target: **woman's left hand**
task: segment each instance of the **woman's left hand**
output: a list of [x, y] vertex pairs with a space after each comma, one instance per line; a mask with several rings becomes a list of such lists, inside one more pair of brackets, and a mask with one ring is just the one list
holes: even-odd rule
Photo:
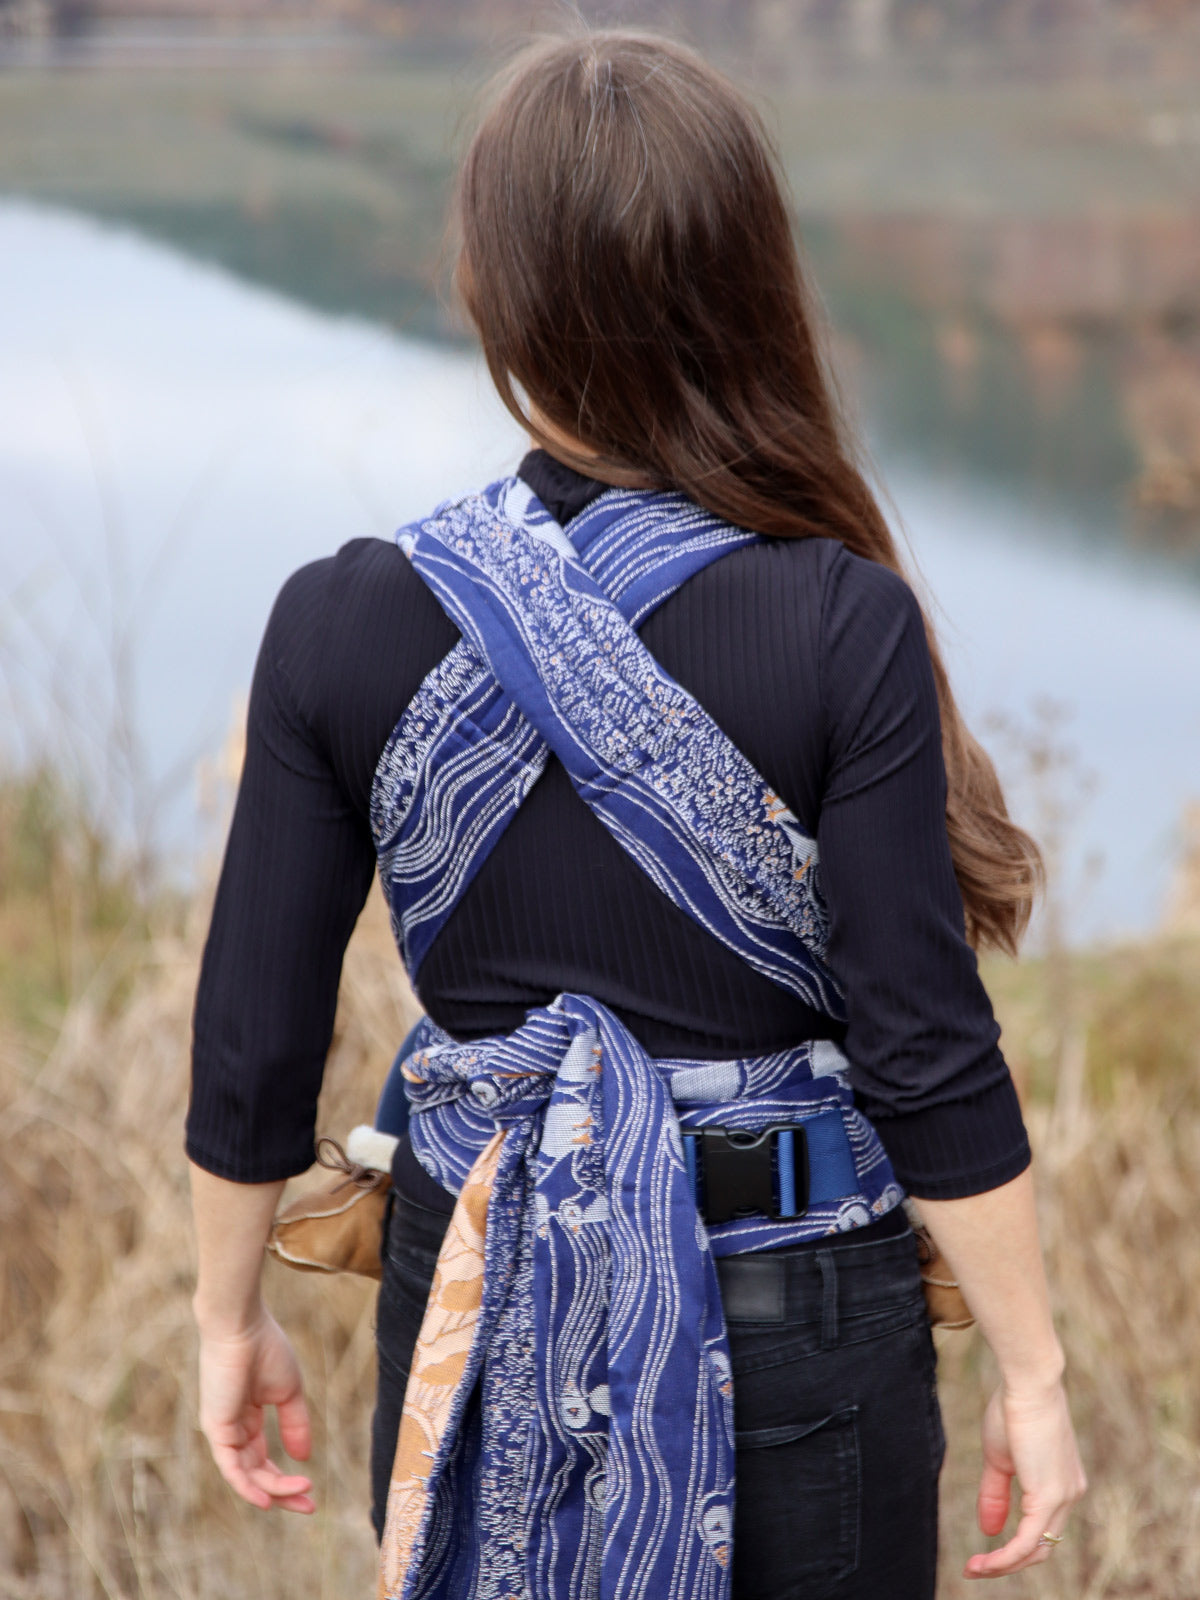
[[308, 1477], [284, 1473], [269, 1456], [264, 1429], [264, 1409], [275, 1404], [283, 1448], [292, 1459], [307, 1460], [311, 1449], [311, 1430], [298, 1362], [285, 1334], [266, 1309], [246, 1330], [216, 1332], [201, 1325], [199, 1374], [200, 1382], [200, 1423], [221, 1474], [241, 1497], [260, 1509], [280, 1508], [309, 1514], [315, 1509]]
[[992, 1537], [1002, 1532], [1009, 1515], [1012, 1483], [1016, 1481], [1022, 1490], [1019, 1525], [1002, 1548], [970, 1557], [963, 1574], [967, 1578], [1001, 1577], [1044, 1560], [1054, 1551], [1052, 1541], [1062, 1537], [1070, 1511], [1087, 1489], [1062, 1382], [1054, 1381], [1044, 1388], [1013, 1392], [1003, 1384], [993, 1395], [983, 1416], [983, 1471], [978, 1499], [978, 1518], [981, 1531]]

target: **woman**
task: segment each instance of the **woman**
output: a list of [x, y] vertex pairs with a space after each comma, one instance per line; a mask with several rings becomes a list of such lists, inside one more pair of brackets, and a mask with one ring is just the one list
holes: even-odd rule
[[258, 1294], [262, 1245], [284, 1179], [306, 1168], [342, 953], [378, 860], [404, 956], [430, 1018], [402, 1065], [414, 1123], [398, 1144], [379, 1314], [380, 1376], [372, 1469], [385, 1594], [681, 1594], [919, 1598], [934, 1593], [941, 1432], [913, 1238], [898, 1199], [913, 1193], [997, 1357], [1002, 1381], [985, 1414], [979, 1526], [999, 1535], [1018, 1479], [1021, 1517], [1007, 1542], [968, 1561], [968, 1576], [1000, 1576], [1048, 1558], [1084, 1488], [1041, 1265], [1024, 1128], [971, 945], [1016, 948], [1040, 870], [1035, 846], [1009, 821], [992, 767], [961, 721], [934, 643], [836, 409], [770, 148], [756, 117], [725, 80], [681, 47], [645, 35], [603, 33], [533, 46], [496, 86], [460, 175], [458, 284], [500, 393], [535, 444], [515, 477], [405, 530], [399, 549], [368, 539], [294, 575], [276, 603], [256, 669], [246, 763], [198, 992], [189, 1134], [198, 1234], [202, 1421], [222, 1473], [251, 1504], [311, 1511], [310, 1483], [267, 1458], [261, 1410], [274, 1403], [287, 1453], [307, 1458], [309, 1429], [294, 1357]]

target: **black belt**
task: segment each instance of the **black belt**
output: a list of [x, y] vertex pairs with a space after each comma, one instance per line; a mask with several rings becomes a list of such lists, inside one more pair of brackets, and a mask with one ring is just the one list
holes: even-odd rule
[[902, 1206], [897, 1206], [877, 1220], [847, 1233], [819, 1236], [790, 1245], [765, 1251], [734, 1254], [717, 1258], [715, 1262], [726, 1321], [781, 1323], [786, 1320], [788, 1270], [796, 1266], [798, 1257], [805, 1260], [816, 1251], [835, 1249], [844, 1244], [866, 1244], [898, 1236], [909, 1232], [909, 1222]]

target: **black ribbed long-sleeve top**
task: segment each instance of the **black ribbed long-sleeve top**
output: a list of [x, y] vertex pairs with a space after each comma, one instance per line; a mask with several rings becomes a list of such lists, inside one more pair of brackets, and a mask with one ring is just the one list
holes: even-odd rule
[[[828, 539], [768, 539], [728, 554], [692, 578], [641, 625], [641, 639], [766, 777], [818, 841], [831, 927], [828, 960], [846, 992], [848, 1023], [832, 1024], [748, 966], [663, 897], [579, 799], [554, 756], [436, 939], [418, 974], [419, 999], [434, 1019], [460, 1040], [510, 1029], [562, 990], [586, 991], [610, 1006], [652, 1055], [724, 1058], [823, 1036], [843, 1044], [858, 1102], [877, 1127], [901, 1182], [915, 1194], [944, 1199], [993, 1188], [1017, 1175], [1030, 1159], [1021, 1114], [965, 928], [945, 830], [945, 778], [937, 701], [919, 605], [903, 580]], [[317, 1097], [333, 1025], [342, 958], [376, 866], [368, 813], [373, 776], [385, 743], [420, 683], [459, 635], [397, 546], [363, 538], [296, 572], [280, 592], [261, 645], [250, 698], [247, 752], [197, 991], [187, 1149], [195, 1163], [229, 1179], [256, 1183], [296, 1174], [311, 1165]], [[562, 523], [604, 487], [533, 451], [519, 471]]]

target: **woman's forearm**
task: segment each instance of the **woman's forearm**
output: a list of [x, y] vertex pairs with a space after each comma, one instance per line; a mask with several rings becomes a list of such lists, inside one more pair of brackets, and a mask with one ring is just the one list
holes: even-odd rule
[[219, 1177], [189, 1162], [198, 1256], [197, 1285], [193, 1305], [200, 1328], [223, 1334], [240, 1334], [254, 1326], [263, 1313], [260, 1288], [264, 1247], [284, 1184], [280, 1181], [263, 1184], [240, 1184]]
[[955, 1200], [916, 1199], [920, 1213], [961, 1287], [969, 1307], [998, 1360], [1006, 1389], [1028, 1394], [1058, 1383], [1063, 1373], [1063, 1355], [1053, 1325], [1038, 1232], [1031, 1170], [998, 1188]]

